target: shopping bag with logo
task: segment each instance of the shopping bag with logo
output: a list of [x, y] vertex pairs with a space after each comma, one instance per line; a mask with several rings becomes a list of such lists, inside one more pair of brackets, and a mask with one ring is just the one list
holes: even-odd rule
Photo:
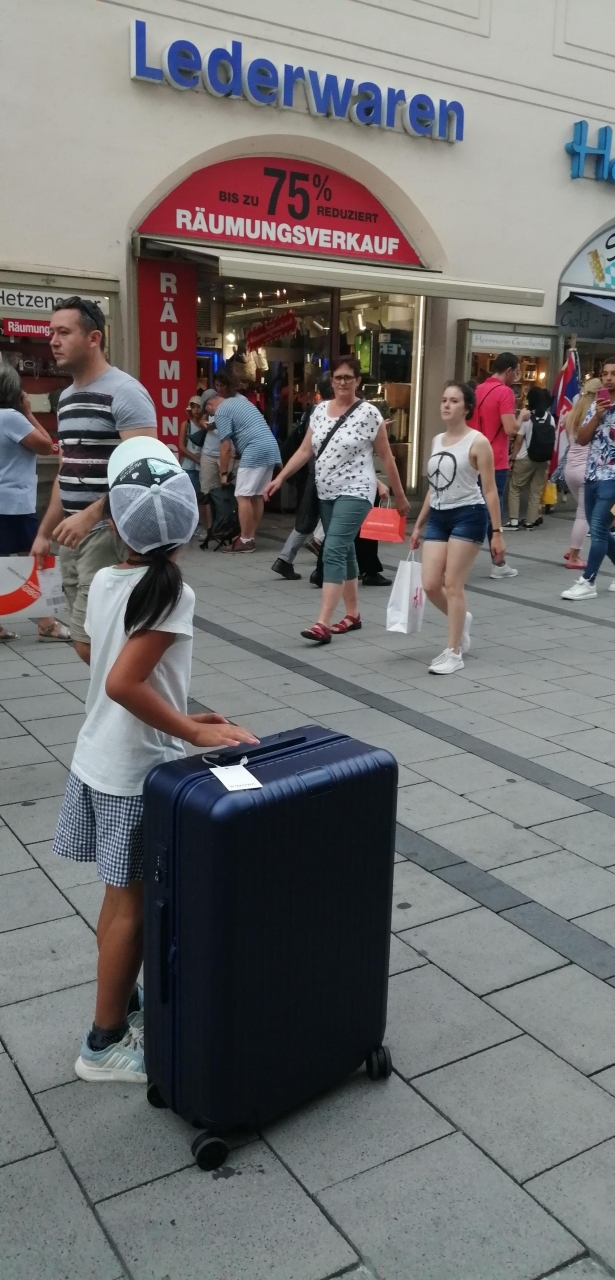
[[372, 508], [362, 525], [360, 531], [360, 537], [372, 540], [393, 543], [403, 543], [406, 535], [406, 518], [398, 513], [395, 508], [388, 505]]
[[54, 556], [45, 557], [45, 569], [38, 571], [34, 557], [0, 557], [0, 618], [17, 614], [21, 618], [55, 615], [62, 609], [65, 603], [62, 587], [59, 563]]
[[387, 631], [408, 634], [418, 633], [422, 626], [425, 600], [422, 584], [421, 565], [412, 550], [407, 559], [400, 561], [387, 607]]

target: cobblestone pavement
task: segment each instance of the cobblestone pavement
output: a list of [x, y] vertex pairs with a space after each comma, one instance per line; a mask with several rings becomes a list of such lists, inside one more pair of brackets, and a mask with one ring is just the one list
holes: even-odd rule
[[[615, 600], [603, 573], [598, 600], [568, 606], [559, 596], [572, 577], [561, 560], [571, 522], [554, 515], [541, 531], [510, 536], [517, 579], [494, 583], [484, 551], [472, 573], [473, 644], [461, 674], [429, 677], [427, 662], [445, 646], [441, 619], [428, 609], [420, 637], [388, 636], [383, 626], [387, 591], [362, 589], [363, 631], [316, 650], [299, 638], [300, 625], [316, 620], [317, 595], [307, 580], [314, 563], [306, 551], [297, 560], [303, 581], [287, 583], [270, 573], [285, 522], [270, 518], [255, 555], [244, 559], [190, 549], [183, 565], [198, 595], [192, 697], [239, 720], [261, 735], [315, 721], [392, 749], [401, 766], [388, 1032], [395, 1070], [388, 1083], [370, 1087], [362, 1071], [336, 1091], [233, 1150], [225, 1170], [205, 1175], [191, 1163], [188, 1128], [170, 1113], [151, 1110], [140, 1087], [86, 1085], [73, 1077], [73, 1065], [83, 1028], [91, 1016], [95, 971], [94, 927], [102, 893], [94, 871], [52, 858], [50, 843], [87, 689], [87, 672], [70, 649], [36, 644], [32, 625], [0, 653], [0, 1100], [0, 1227], [2, 1280], [319, 1280], [343, 1274], [361, 1280], [522, 1280], [555, 1274], [562, 1280], [596, 1280], [615, 1271], [615, 876]], [[384, 547], [383, 559], [393, 565], [399, 551]]]

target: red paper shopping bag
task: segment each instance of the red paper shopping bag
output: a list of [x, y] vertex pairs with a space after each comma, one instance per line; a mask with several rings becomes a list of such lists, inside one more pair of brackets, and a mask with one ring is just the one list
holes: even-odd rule
[[363, 538], [392, 543], [403, 543], [406, 535], [406, 518], [398, 513], [395, 509], [381, 506], [372, 508], [360, 529], [360, 536]]

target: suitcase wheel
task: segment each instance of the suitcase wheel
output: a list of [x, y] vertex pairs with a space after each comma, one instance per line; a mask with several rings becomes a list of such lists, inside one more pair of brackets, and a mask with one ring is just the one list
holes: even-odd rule
[[205, 1133], [195, 1138], [191, 1145], [192, 1153], [199, 1168], [205, 1171], [213, 1170], [221, 1166], [226, 1159], [229, 1152], [229, 1148], [222, 1138], [209, 1135]]
[[377, 1049], [370, 1052], [367, 1057], [366, 1062], [366, 1068], [369, 1078], [373, 1080], [388, 1078], [392, 1072], [392, 1061], [390, 1052], [387, 1046], [382, 1046]]
[[147, 1100], [152, 1106], [158, 1109], [167, 1109], [167, 1104], [160, 1093], [158, 1086], [153, 1082], [149, 1082], [147, 1088]]

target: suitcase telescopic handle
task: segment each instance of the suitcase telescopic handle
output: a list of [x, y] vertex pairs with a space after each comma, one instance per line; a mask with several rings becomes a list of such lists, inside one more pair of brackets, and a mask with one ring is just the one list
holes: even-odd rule
[[202, 760], [206, 765], [223, 766], [236, 764], [245, 758], [249, 762], [268, 755], [275, 751], [279, 746], [283, 746], [285, 749], [305, 744], [307, 740], [304, 735], [288, 739], [281, 734], [276, 736], [282, 741], [277, 742], [271, 741], [266, 745], [260, 745], [252, 747], [246, 745], [239, 748], [227, 748], [215, 753], [203, 754]]

